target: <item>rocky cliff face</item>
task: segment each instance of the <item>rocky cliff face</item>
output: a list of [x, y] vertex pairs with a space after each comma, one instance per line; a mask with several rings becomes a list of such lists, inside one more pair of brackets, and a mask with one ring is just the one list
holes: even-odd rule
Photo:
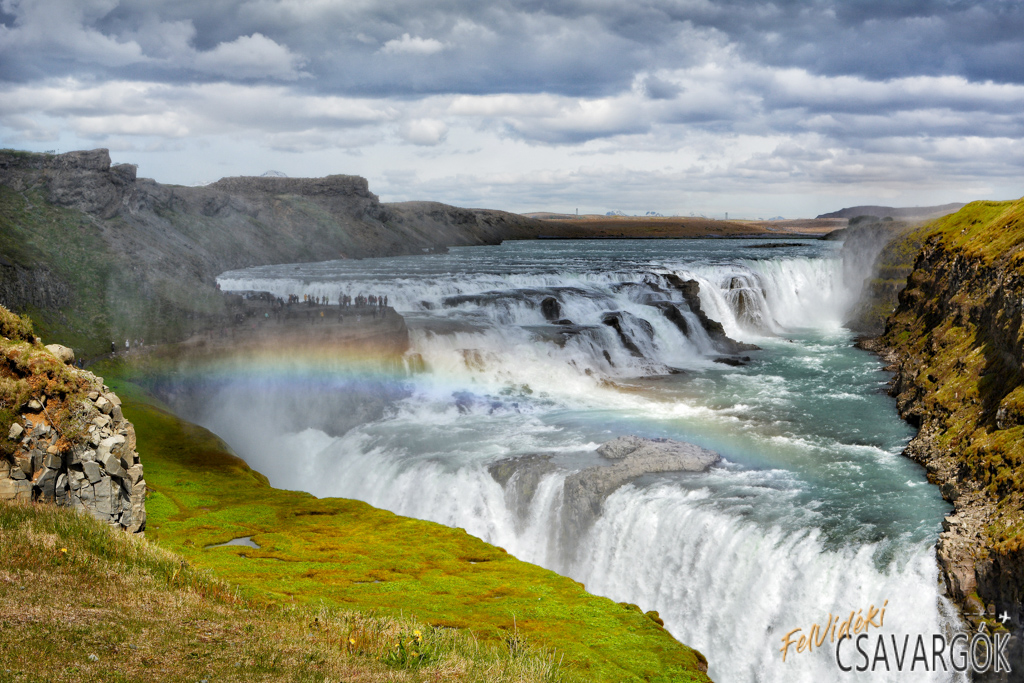
[[74, 352], [60, 345], [42, 346], [27, 325], [0, 307], [0, 324], [3, 328], [0, 347], [0, 501], [37, 501], [72, 507], [131, 532], [145, 530], [145, 482], [138, 454], [134, 427], [122, 415], [119, 398], [92, 373], [74, 367]]
[[248, 177], [228, 178], [204, 187], [171, 186], [137, 178], [134, 165], [112, 165], [106, 149], [55, 155], [0, 151], [0, 301], [17, 310], [31, 310], [47, 330], [71, 327], [90, 338], [82, 341], [94, 351], [113, 338], [180, 338], [211, 317], [223, 315], [223, 305], [215, 290], [215, 279], [222, 271], [256, 265], [431, 252], [452, 246], [497, 243], [504, 239], [537, 236], [540, 223], [505, 212], [465, 209], [427, 202], [384, 204], [370, 191], [364, 178], [340, 175], [309, 179]]
[[1005, 612], [1012, 618], [1007, 626], [1019, 630], [1024, 619], [1024, 199], [1013, 202], [977, 202], [926, 227], [926, 237], [895, 311], [888, 319], [883, 336], [873, 345], [891, 360], [896, 373], [892, 386], [901, 416], [921, 429], [906, 453], [926, 467], [930, 478], [956, 509], [946, 520], [936, 549], [948, 591], [972, 620], [990, 619]]

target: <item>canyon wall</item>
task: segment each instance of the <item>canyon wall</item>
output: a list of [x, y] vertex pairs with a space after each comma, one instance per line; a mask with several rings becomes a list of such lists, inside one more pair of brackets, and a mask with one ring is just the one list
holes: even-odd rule
[[[996, 624], [996, 615], [1010, 615], [1005, 627], [1019, 629], [1024, 617], [1024, 408], [1024, 199], [1013, 202], [976, 202], [901, 239], [922, 244], [882, 336], [866, 345], [887, 356], [896, 372], [891, 388], [901, 416], [920, 429], [905, 453], [927, 468], [929, 478], [956, 508], [946, 520], [937, 545], [938, 559], [948, 592], [969, 619]], [[908, 247], [895, 243], [891, 254]]]

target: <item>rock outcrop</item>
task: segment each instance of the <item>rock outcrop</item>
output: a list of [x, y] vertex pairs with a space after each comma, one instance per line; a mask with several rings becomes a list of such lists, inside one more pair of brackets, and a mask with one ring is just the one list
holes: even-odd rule
[[[93, 373], [73, 367], [74, 351], [61, 345], [42, 346], [33, 336], [11, 334], [12, 325], [5, 325], [0, 362], [4, 371], [0, 383], [5, 411], [0, 438], [0, 501], [37, 501], [72, 507], [131, 532], [143, 532], [146, 523], [145, 500], [146, 484], [138, 454], [134, 426], [123, 417], [120, 399]], [[0, 317], [15, 324], [17, 318], [0, 307]]]
[[569, 475], [564, 482], [563, 512], [566, 528], [572, 538], [580, 539], [601, 513], [605, 499], [621, 486], [644, 475], [672, 472], [704, 472], [719, 461], [721, 457], [716, 453], [689, 443], [665, 439], [651, 439], [634, 436], [623, 436], [608, 442], [598, 448], [596, 453], [612, 463], [587, 468]]
[[905, 453], [926, 467], [930, 478], [956, 510], [945, 520], [936, 551], [947, 590], [971, 621], [990, 620], [1005, 612], [1012, 619], [1004, 626], [1019, 631], [1024, 620], [1024, 355], [1024, 199], [1013, 202], [976, 202], [927, 226], [923, 246], [881, 338], [867, 345], [888, 357], [896, 374], [891, 387], [901, 416], [920, 429]]
[[[727, 335], [721, 323], [708, 317], [702, 308], [699, 297], [700, 285], [696, 280], [684, 280], [676, 274], [667, 274], [664, 279], [681, 293], [688, 308], [698, 319], [699, 323], [718, 350], [725, 354], [734, 355], [747, 351], [760, 349], [756, 345], [735, 341]], [[688, 324], [676, 307], [670, 306], [662, 309], [668, 319], [678, 326], [684, 334], [689, 334]]]
[[[601, 445], [596, 452], [603, 463], [570, 473], [564, 479], [561, 511], [563, 536], [566, 546], [575, 545], [601, 514], [605, 500], [620, 487], [645, 475], [673, 472], [704, 472], [721, 460], [719, 454], [692, 444], [668, 439], [653, 439], [634, 436], [622, 436]], [[531, 503], [542, 480], [560, 468], [550, 455], [534, 454], [496, 461], [488, 469], [493, 479], [503, 486], [508, 507], [516, 511], [520, 522], [528, 520]]]

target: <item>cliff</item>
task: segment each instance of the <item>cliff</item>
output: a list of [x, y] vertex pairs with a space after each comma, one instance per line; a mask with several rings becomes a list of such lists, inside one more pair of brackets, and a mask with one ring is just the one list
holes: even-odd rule
[[868, 345], [889, 357], [896, 372], [891, 388], [901, 415], [920, 430], [905, 452], [927, 468], [929, 477], [956, 509], [946, 520], [937, 547], [939, 564], [949, 593], [974, 622], [1007, 613], [1011, 619], [1005, 626], [1019, 630], [1024, 614], [1024, 390], [1024, 199], [1013, 202], [974, 202], [953, 215], [936, 220], [893, 246], [894, 254], [919, 239], [922, 245], [882, 337]]
[[248, 177], [226, 178], [205, 187], [180, 187], [137, 178], [134, 165], [112, 165], [106, 149], [54, 155], [0, 151], [0, 302], [15, 310], [32, 314], [43, 332], [56, 333], [89, 355], [103, 351], [113, 339], [179, 340], [225, 315], [222, 301], [215, 289], [215, 277], [226, 270], [275, 263], [304, 262], [442, 251], [450, 246], [493, 244], [505, 239], [537, 236], [540, 222], [505, 212], [459, 208], [430, 202], [381, 203], [362, 177], [338, 175], [308, 179]]
[[135, 428], [122, 414], [120, 399], [94, 374], [74, 367], [74, 352], [58, 344], [45, 347], [32, 334], [29, 324], [0, 306], [0, 442], [0, 501], [41, 501], [82, 510], [97, 519], [132, 532], [144, 531], [146, 521], [145, 500], [146, 484], [136, 448]]

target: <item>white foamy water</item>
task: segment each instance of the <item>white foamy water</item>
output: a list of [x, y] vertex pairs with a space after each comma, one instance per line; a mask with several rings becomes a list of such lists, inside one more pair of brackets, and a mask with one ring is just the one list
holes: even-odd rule
[[[830, 649], [789, 655], [784, 664], [779, 649], [785, 633], [888, 601], [885, 633], [933, 634], [957, 625], [939, 591], [933, 546], [947, 507], [916, 465], [899, 455], [911, 433], [897, 418], [877, 358], [852, 348], [842, 323], [860, 288], [829, 242], [786, 250], [747, 249], [748, 241], [693, 241], [534, 242], [452, 250], [450, 255], [269, 267], [222, 275], [222, 288], [302, 295], [386, 294], [410, 325], [412, 346], [427, 370], [396, 379], [383, 416], [349, 430], [303, 424], [301, 414], [276, 401], [252, 401], [253, 380], [276, 396], [310, 391], [307, 402], [330, 406], [332, 392], [310, 387], [307, 374], [265, 376], [264, 368], [238, 368], [235, 381], [207, 390], [210, 400], [197, 415], [277, 486], [360, 499], [395, 512], [458, 526], [517, 555], [583, 581], [590, 591], [659, 611], [673, 635], [705, 653], [715, 681], [949, 680], [944, 674], [842, 674]], [[599, 463], [596, 446], [623, 433], [686, 440], [722, 453], [724, 462], [707, 473], [646, 476], [615, 491], [585, 529], [566, 524], [562, 484], [570, 473]], [[761, 350], [739, 352], [751, 362], [737, 367], [714, 362], [724, 356], [687, 304], [679, 282], [697, 280], [702, 310], [734, 338], [759, 345]], [[498, 462], [512, 462], [510, 479], [493, 473]], [[557, 324], [551, 318], [551, 299], [557, 302]]]

